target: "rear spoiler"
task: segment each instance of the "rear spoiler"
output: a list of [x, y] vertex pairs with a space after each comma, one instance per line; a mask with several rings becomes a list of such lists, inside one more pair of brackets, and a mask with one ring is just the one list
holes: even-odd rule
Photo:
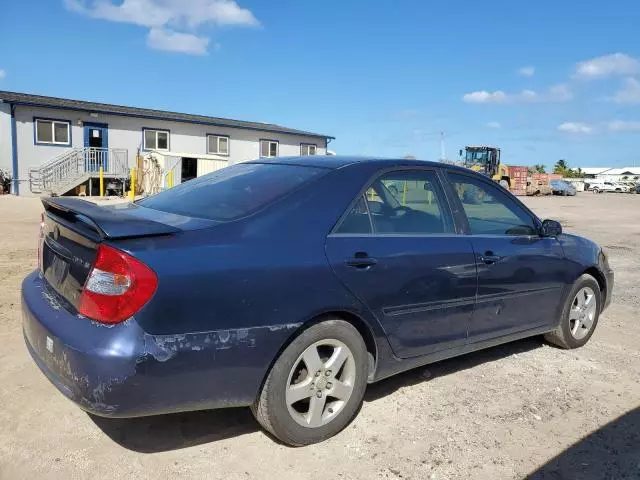
[[102, 207], [91, 202], [75, 198], [63, 197], [45, 197], [41, 199], [46, 212], [72, 222], [81, 222], [94, 229], [103, 240], [163, 235], [167, 235], [182, 232], [178, 228], [158, 222], [128, 214], [123, 210], [116, 210]]

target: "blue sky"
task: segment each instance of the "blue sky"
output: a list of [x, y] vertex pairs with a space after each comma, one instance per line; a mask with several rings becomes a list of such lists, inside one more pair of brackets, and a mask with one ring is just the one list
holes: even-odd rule
[[340, 153], [401, 156], [409, 153], [424, 159], [440, 158], [439, 132], [444, 130], [449, 158], [466, 144], [493, 144], [502, 147], [504, 161], [511, 164], [548, 164], [565, 157], [571, 166], [619, 166], [640, 163], [640, 4], [637, 0], [581, 1], [535, 0], [398, 0], [391, 2], [328, 0], [319, 1], [287, 0], [4, 0], [0, 15], [0, 89], [275, 123], [337, 136], [330, 148]]

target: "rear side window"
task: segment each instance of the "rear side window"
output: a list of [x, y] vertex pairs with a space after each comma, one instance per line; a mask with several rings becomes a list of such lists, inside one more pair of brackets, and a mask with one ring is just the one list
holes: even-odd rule
[[367, 207], [365, 198], [363, 194], [356, 202], [355, 205], [336, 230], [336, 233], [343, 234], [372, 234], [372, 226]]
[[376, 179], [357, 202], [334, 232], [340, 234], [419, 235], [451, 233], [451, 224], [443, 210], [444, 200], [435, 172], [424, 170], [401, 170], [389, 172]]
[[243, 163], [228, 167], [192, 180], [138, 202], [141, 206], [175, 214], [224, 221], [240, 218], [258, 210], [282, 197], [306, 182], [321, 175], [324, 169], [302, 166], [271, 164], [257, 164]]

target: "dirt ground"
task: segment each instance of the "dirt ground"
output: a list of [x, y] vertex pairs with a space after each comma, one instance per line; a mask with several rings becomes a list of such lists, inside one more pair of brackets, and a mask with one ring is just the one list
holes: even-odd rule
[[307, 479], [519, 479], [640, 479], [640, 323], [637, 312], [640, 305], [640, 195], [584, 193], [572, 198], [529, 198], [525, 200], [541, 217], [559, 219], [567, 231], [582, 234], [608, 247], [617, 276], [613, 304], [600, 320], [597, 331], [586, 348], [565, 352], [534, 338], [417, 369], [369, 387], [361, 413], [341, 434], [319, 445], [294, 449], [279, 444], [260, 430], [247, 409], [196, 412], [129, 420], [93, 419], [60, 394], [39, 371], [27, 353], [22, 337], [19, 292], [21, 279], [36, 266], [36, 242], [40, 204], [38, 200], [0, 196], [0, 478], [203, 478], [245, 479], [252, 478]]

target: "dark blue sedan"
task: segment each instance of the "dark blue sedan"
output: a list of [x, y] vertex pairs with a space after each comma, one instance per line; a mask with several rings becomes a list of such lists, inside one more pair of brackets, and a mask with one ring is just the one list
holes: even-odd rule
[[563, 233], [559, 223], [540, 219], [512, 195], [486, 177], [461, 168], [431, 162], [330, 157], [300, 157], [241, 163], [196, 179], [133, 204], [105, 207], [72, 198], [44, 198], [38, 269], [23, 280], [22, 295], [25, 340], [34, 361], [59, 390], [85, 410], [101, 416], [126, 417], [235, 406], [250, 406], [261, 425], [286, 444], [303, 445], [324, 440], [343, 429], [359, 411], [366, 385], [414, 367], [529, 336], [544, 334], [548, 341], [563, 348], [577, 348], [587, 343], [612, 295], [613, 274], [604, 251], [590, 240]]

